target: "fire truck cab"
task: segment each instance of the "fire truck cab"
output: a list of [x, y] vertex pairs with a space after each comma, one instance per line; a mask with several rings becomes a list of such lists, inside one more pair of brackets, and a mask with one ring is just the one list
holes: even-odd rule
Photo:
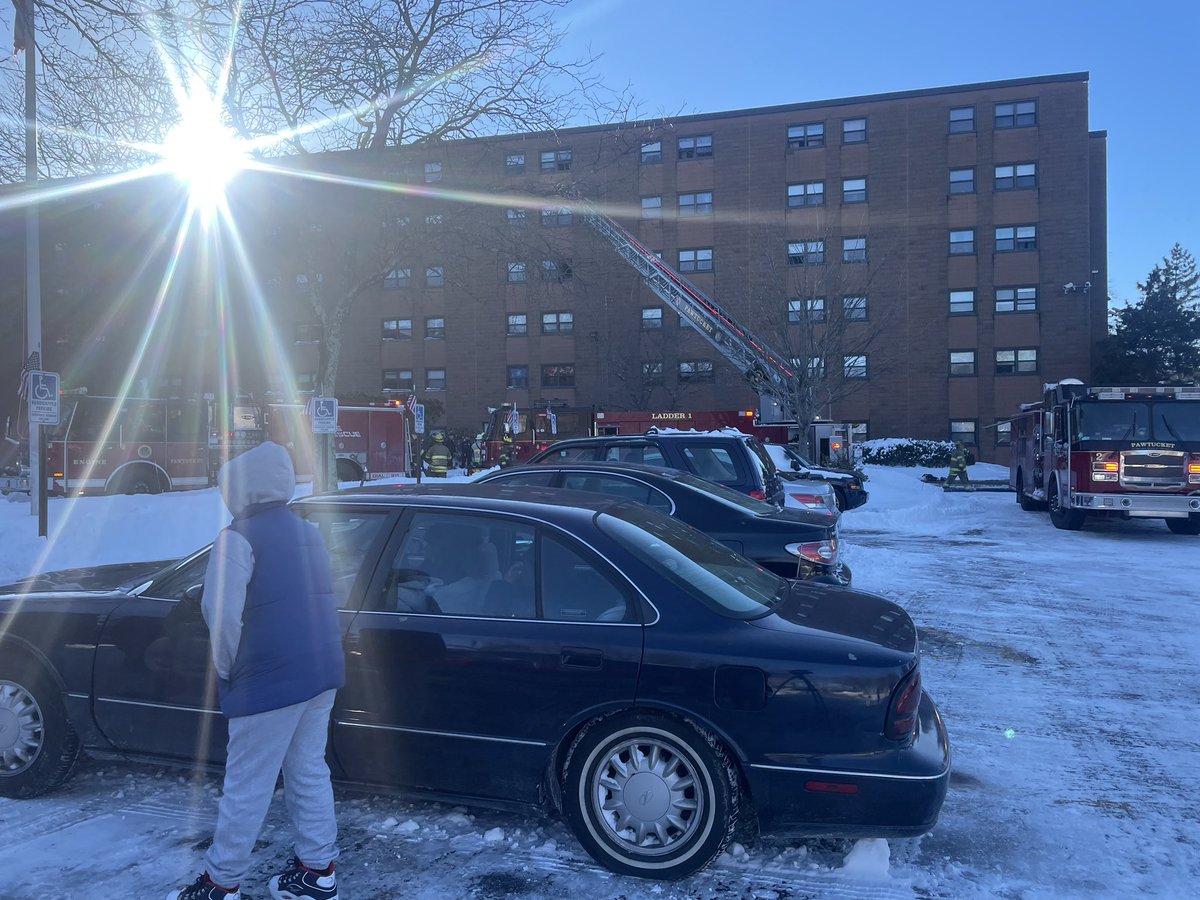
[[1164, 519], [1172, 533], [1200, 535], [1200, 386], [1087, 386], [1074, 379], [1045, 385], [1043, 400], [1020, 405], [1021, 413], [1012, 420], [1010, 483], [1023, 510], [1048, 509], [1052, 523], [1059, 529], [1078, 530], [1090, 515]]

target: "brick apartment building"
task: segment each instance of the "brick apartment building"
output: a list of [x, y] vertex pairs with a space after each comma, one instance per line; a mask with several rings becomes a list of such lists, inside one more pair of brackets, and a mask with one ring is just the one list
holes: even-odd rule
[[[1078, 73], [390, 149], [381, 155], [347, 152], [276, 161], [288, 174], [252, 172], [233, 182], [229, 199], [238, 233], [206, 231], [195, 221], [182, 253], [174, 246], [185, 203], [178, 186], [162, 178], [64, 196], [42, 207], [44, 363], [94, 394], [129, 388], [148, 395], [175, 396], [212, 391], [222, 371], [248, 390], [311, 390], [330, 328], [343, 334], [336, 393], [356, 401], [417, 393], [452, 430], [475, 431], [491, 406], [563, 403], [609, 410], [748, 408], [757, 399], [742, 378], [694, 329], [683, 324], [582, 220], [582, 203], [597, 204], [798, 367], [815, 384], [818, 414], [858, 425], [860, 436], [960, 437], [994, 459], [1007, 434], [993, 427], [1052, 380], [1090, 376], [1094, 345], [1106, 332], [1106, 135], [1088, 129], [1087, 74]], [[23, 217], [14, 207], [0, 215], [5, 270], [21, 272]], [[356, 296], [344, 318], [321, 325], [310, 299]], [[3, 304], [16, 312], [22, 302], [19, 276], [0, 289]], [[16, 374], [21, 349], [10, 332], [0, 350]]]

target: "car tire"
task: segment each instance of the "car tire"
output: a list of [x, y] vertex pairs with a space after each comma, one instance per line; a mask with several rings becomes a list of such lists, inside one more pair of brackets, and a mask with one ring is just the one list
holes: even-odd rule
[[1081, 530], [1087, 513], [1077, 509], [1069, 509], [1063, 507], [1057, 479], [1052, 479], [1048, 491], [1048, 505], [1051, 522], [1056, 528], [1064, 530]]
[[1165, 520], [1168, 528], [1173, 534], [1188, 535], [1196, 535], [1200, 534], [1200, 514], [1189, 514], [1187, 519], [1181, 519], [1173, 518]]
[[844, 490], [835, 488], [834, 493], [835, 504], [839, 513], [846, 511], [848, 509], [849, 503]]
[[32, 666], [9, 660], [0, 666], [0, 796], [22, 799], [44, 794], [59, 786], [69, 778], [80, 756], [80, 741], [67, 716], [61, 693], [45, 672]]
[[[714, 735], [691, 723], [646, 713], [623, 713], [598, 720], [580, 731], [566, 756], [563, 798], [567, 817], [580, 843], [600, 865], [619, 874], [662, 880], [683, 878], [706, 866], [727, 846], [738, 824], [741, 794], [737, 768]], [[624, 800], [627, 793], [638, 802], [642, 817], [634, 816]]]
[[1018, 469], [1016, 480], [1016, 499], [1022, 510], [1031, 512], [1040, 510], [1045, 508], [1045, 504], [1026, 493], [1023, 487], [1023, 472]]

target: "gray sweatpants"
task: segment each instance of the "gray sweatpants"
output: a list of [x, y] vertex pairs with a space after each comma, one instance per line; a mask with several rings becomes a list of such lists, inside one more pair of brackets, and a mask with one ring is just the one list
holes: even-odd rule
[[252, 852], [269, 808], [281, 769], [284, 777], [284, 799], [296, 833], [295, 854], [308, 868], [323, 869], [337, 858], [337, 832], [329, 770], [325, 758], [329, 719], [336, 691], [330, 690], [300, 704], [230, 720], [225, 777], [214, 838], [204, 860], [208, 876], [219, 885], [230, 887], [240, 884], [249, 868]]

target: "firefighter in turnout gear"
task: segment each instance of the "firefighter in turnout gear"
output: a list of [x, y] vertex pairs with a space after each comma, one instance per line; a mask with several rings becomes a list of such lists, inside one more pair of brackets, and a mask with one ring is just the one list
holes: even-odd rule
[[445, 478], [452, 463], [452, 454], [446, 443], [446, 432], [441, 429], [434, 429], [431, 435], [433, 441], [423, 454], [423, 458], [425, 462], [426, 474], [430, 477]]
[[966, 472], [968, 461], [966, 450], [960, 441], [955, 441], [955, 447], [950, 456], [950, 466], [946, 484], [950, 485], [957, 480], [968, 487], [970, 483]]
[[505, 468], [513, 464], [515, 460], [515, 449], [513, 437], [506, 429], [503, 434], [502, 439], [502, 446], [499, 454], [498, 463], [501, 468]]

